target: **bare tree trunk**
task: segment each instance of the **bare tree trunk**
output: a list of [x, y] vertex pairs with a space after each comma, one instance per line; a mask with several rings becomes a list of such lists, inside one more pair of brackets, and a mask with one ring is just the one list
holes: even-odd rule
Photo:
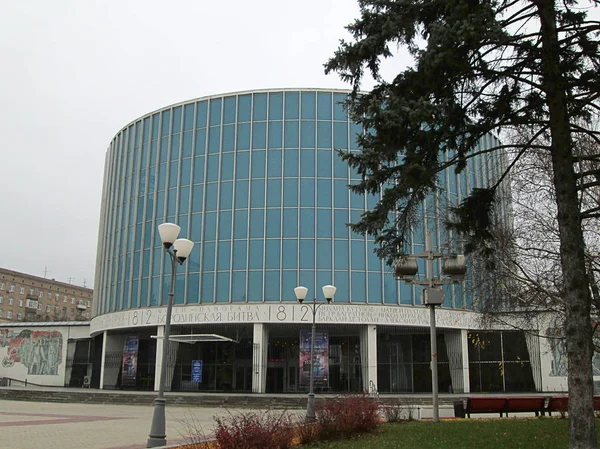
[[568, 376], [570, 431], [569, 449], [597, 449], [597, 443], [593, 405], [593, 379], [591, 359], [592, 355], [591, 298], [585, 264], [584, 241], [577, 192], [577, 181], [574, 169], [573, 147], [567, 110], [566, 88], [560, 68], [558, 33], [556, 27], [556, 14], [554, 0], [532, 0], [538, 7], [541, 26], [543, 57], [542, 56], [543, 88], [546, 93], [550, 116], [550, 126], [552, 142], [552, 161], [558, 214], [557, 219], [559, 228], [561, 261], [564, 283], [566, 311], [565, 331], [568, 360]]

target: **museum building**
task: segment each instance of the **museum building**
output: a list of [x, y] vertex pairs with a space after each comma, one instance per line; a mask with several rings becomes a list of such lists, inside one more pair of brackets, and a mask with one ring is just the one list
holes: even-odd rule
[[[92, 317], [90, 331], [96, 349], [92, 384], [101, 388], [157, 389], [160, 365], [167, 363], [167, 389], [174, 391], [219, 391], [280, 393], [308, 391], [308, 380], [312, 298], [323, 304], [316, 313], [315, 384], [317, 392], [349, 392], [409, 393], [431, 391], [429, 325], [429, 309], [421, 303], [421, 287], [399, 281], [375, 253], [373, 239], [352, 232], [346, 223], [358, 221], [362, 213], [376, 204], [378, 197], [355, 195], [347, 187], [361, 179], [339, 156], [336, 150], [357, 150], [356, 137], [363, 129], [351, 121], [343, 105], [350, 91], [318, 89], [278, 89], [215, 95], [171, 105], [138, 118], [119, 131], [110, 144], [106, 156]], [[437, 337], [440, 391], [460, 392], [501, 391], [542, 391], [542, 358], [538, 337], [510, 330], [481, 331], [472, 293], [462, 281], [444, 286], [444, 302], [437, 310]], [[410, 251], [423, 253], [426, 230], [431, 230], [434, 250], [449, 253], [461, 250], [441, 224], [450, 206], [458, 204], [471, 189], [495, 182], [506, 163], [498, 152], [482, 153], [470, 159], [460, 175], [449, 169], [440, 178], [440, 192], [424, 200], [421, 220], [414, 226]], [[171, 331], [166, 361], [161, 359], [166, 309], [172, 266], [158, 235], [158, 225], [168, 222], [181, 226], [180, 236], [196, 243], [187, 261], [177, 268]], [[320, 288], [331, 283], [337, 288], [333, 302], [327, 305]], [[308, 299], [301, 305], [293, 294], [295, 286], [309, 287]], [[496, 144], [498, 140], [489, 134], [480, 140], [478, 151]], [[500, 216], [510, 217], [509, 205], [501, 204]], [[419, 274], [426, 271], [419, 261]], [[450, 151], [440, 157], [452, 158]]]

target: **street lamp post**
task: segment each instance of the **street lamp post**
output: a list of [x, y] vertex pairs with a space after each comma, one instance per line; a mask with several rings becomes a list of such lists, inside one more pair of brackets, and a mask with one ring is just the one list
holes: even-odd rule
[[[316, 312], [323, 303], [317, 304], [317, 299], [314, 297], [311, 305], [313, 319], [312, 322], [311, 336], [310, 357], [309, 390], [308, 395], [306, 417], [307, 422], [315, 422], [315, 406], [314, 383], [314, 345], [316, 329]], [[332, 301], [337, 287], [330, 285], [322, 286], [323, 293], [328, 305]], [[294, 288], [294, 291], [298, 302], [302, 304], [305, 299], [308, 292], [308, 288], [301, 286]]]
[[175, 277], [177, 264], [183, 264], [188, 257], [194, 245], [193, 241], [178, 238], [181, 228], [175, 224], [169, 223], [164, 223], [158, 226], [159, 234], [165, 250], [171, 259], [171, 273], [170, 290], [168, 295], [167, 310], [163, 341], [161, 366], [159, 374], [159, 386], [158, 395], [153, 404], [153, 414], [151, 428], [147, 444], [148, 448], [158, 447], [166, 445], [166, 431], [165, 408], [166, 401], [164, 397], [167, 357], [167, 349], [169, 340], [172, 310], [174, 299]]
[[[408, 256], [395, 266], [396, 277], [410, 283], [425, 287], [422, 293], [423, 303], [430, 307], [430, 334], [431, 356], [432, 396], [433, 422], [439, 422], [438, 374], [437, 353], [437, 338], [435, 306], [443, 304], [443, 292], [436, 288], [444, 284], [455, 283], [463, 279], [466, 272], [466, 266], [463, 255], [445, 255], [439, 252], [433, 251], [432, 237], [431, 230], [426, 230], [425, 252]], [[426, 278], [422, 280], [415, 280], [414, 278], [418, 271], [417, 258], [426, 259]], [[434, 277], [434, 259], [442, 258], [442, 274], [449, 276], [451, 280]]]

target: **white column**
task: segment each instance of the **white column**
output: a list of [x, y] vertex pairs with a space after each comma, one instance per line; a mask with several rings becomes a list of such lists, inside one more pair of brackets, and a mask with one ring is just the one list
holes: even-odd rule
[[266, 325], [262, 323], [255, 323], [253, 330], [253, 366], [252, 391], [256, 393], [265, 393], [266, 389], [267, 355], [268, 355], [268, 329]]
[[159, 387], [161, 367], [163, 362], [162, 357], [163, 352], [164, 336], [164, 330], [165, 326], [163, 325], [161, 326], [157, 326], [157, 331], [155, 363], [154, 387], [154, 391], [158, 391]]
[[462, 359], [463, 375], [464, 393], [470, 393], [470, 381], [469, 364], [468, 347], [469, 349], [468, 340], [468, 330], [462, 328], [461, 333], [461, 339]]
[[100, 377], [99, 388], [102, 389], [104, 388], [104, 381], [105, 361], [106, 355], [107, 335], [107, 331], [103, 331], [103, 337], [101, 357], [101, 364]]
[[378, 391], [377, 364], [377, 326], [373, 325], [367, 325], [366, 335], [367, 359], [367, 374], [369, 389], [370, 392], [372, 385], [374, 389], [373, 393], [374, 392]]
[[[103, 387], [116, 388], [120, 369], [122, 364], [123, 352], [125, 339], [125, 335], [110, 335], [105, 330], [103, 345], [103, 359], [104, 363], [102, 381]], [[108, 363], [105, 362], [108, 357]]]

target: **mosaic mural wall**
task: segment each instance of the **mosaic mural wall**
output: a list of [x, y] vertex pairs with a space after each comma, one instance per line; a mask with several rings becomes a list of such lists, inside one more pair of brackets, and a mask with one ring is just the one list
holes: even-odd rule
[[27, 370], [27, 374], [32, 375], [57, 375], [59, 370], [59, 366], [62, 362], [63, 354], [63, 337], [60, 331], [51, 331], [26, 329], [0, 328], [0, 348], [7, 348], [7, 353], [3, 358], [1, 363], [3, 368], [10, 368], [18, 364], [22, 364]]

